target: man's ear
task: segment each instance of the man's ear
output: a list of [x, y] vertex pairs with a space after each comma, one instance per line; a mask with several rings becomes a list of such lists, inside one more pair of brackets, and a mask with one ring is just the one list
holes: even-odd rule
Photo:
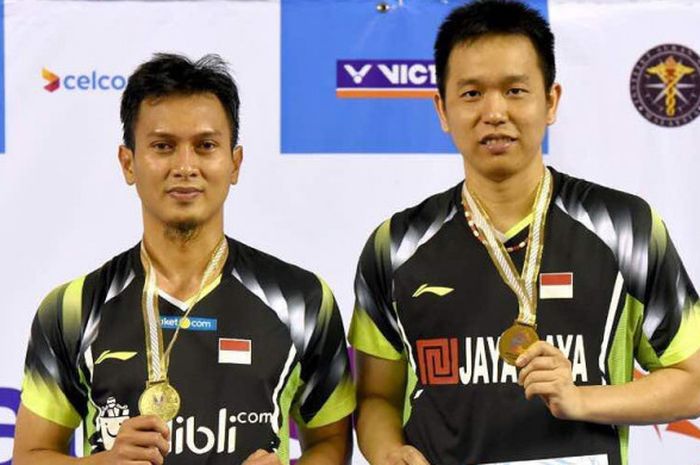
[[441, 127], [443, 131], [447, 133], [450, 132], [449, 126], [447, 121], [446, 112], [444, 101], [439, 93], [436, 93], [433, 98], [434, 106], [439, 118]]
[[233, 148], [232, 153], [233, 169], [231, 175], [231, 179], [230, 181], [232, 185], [237, 184], [241, 166], [243, 159], [243, 147], [240, 145], [238, 145]]
[[134, 152], [130, 149], [124, 145], [120, 145], [118, 151], [118, 158], [122, 171], [125, 180], [128, 185], [132, 185], [135, 183], [134, 164]]

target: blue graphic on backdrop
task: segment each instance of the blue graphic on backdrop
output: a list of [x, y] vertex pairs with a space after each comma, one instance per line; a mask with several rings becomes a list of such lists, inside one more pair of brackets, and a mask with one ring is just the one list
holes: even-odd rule
[[[377, 12], [377, 0], [319, 2], [306, 0], [282, 0], [281, 41], [281, 146], [282, 154], [313, 153], [456, 153], [448, 134], [442, 132], [431, 101], [436, 87], [432, 48], [438, 27], [449, 12], [461, 3], [429, 0], [411, 0], [399, 7], [396, 1], [390, 2], [391, 8], [385, 13]], [[547, 17], [547, 0], [529, 0], [529, 4]], [[546, 153], [547, 139], [543, 146]]]
[[[20, 391], [16, 389], [10, 388], [0, 387], [0, 408], [10, 409], [15, 417], [19, 409], [20, 401]], [[0, 424], [0, 438], [14, 438], [15, 432], [15, 424], [4, 424]], [[0, 465], [12, 465], [11, 457], [9, 460], [0, 462]]]
[[6, 144], [5, 135], [6, 122], [5, 121], [5, 58], [4, 35], [4, 0], [0, 0], [0, 154], [5, 153]]

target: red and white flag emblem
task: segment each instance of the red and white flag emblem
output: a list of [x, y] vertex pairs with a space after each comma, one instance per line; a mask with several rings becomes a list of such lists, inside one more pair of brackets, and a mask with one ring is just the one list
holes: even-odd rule
[[252, 341], [248, 339], [219, 338], [218, 362], [224, 364], [239, 364], [250, 365], [252, 357]]
[[539, 295], [540, 299], [569, 299], [573, 298], [573, 272], [564, 272], [562, 273], [541, 273], [540, 278]]

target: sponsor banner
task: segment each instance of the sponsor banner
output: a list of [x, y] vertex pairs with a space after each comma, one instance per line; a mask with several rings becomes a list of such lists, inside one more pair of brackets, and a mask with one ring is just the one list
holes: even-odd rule
[[[281, 54], [282, 67], [281, 118], [281, 148], [283, 154], [315, 153], [320, 154], [345, 153], [456, 153], [450, 137], [441, 130], [432, 99], [436, 91], [435, 67], [432, 61], [434, 40], [439, 24], [455, 5], [450, 2], [388, 2], [388, 10], [379, 9], [376, 1], [334, 2], [312, 2], [296, 0], [283, 0]], [[547, 1], [534, 0], [528, 2], [547, 17]]]

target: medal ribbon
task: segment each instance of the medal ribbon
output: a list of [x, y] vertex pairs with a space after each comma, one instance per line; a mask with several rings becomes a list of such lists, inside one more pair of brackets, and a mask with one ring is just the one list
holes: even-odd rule
[[[163, 350], [163, 339], [158, 306], [158, 291], [156, 277], [156, 271], [142, 241], [141, 246], [141, 256], [145, 270], [145, 281], [142, 296], [142, 307], [145, 330], [148, 367], [148, 384], [166, 381], [171, 353], [182, 325], [178, 325], [166, 350]], [[225, 236], [217, 246], [205, 270], [197, 293], [180, 321], [187, 319], [192, 310], [201, 297], [204, 290], [214, 277], [218, 276], [223, 266], [223, 260], [228, 250], [228, 246]]]
[[542, 180], [539, 185], [533, 208], [533, 218], [522, 273], [518, 272], [511, 258], [502, 242], [496, 238], [495, 228], [486, 211], [481, 205], [475, 195], [470, 192], [466, 185], [466, 180], [463, 186], [463, 198], [471, 213], [475, 224], [485, 237], [486, 241], [486, 248], [492, 260], [503, 280], [515, 293], [519, 304], [518, 322], [534, 327], [536, 322], [537, 292], [535, 285], [541, 262], [546, 214], [552, 192], [552, 175], [545, 167], [545, 172]]

